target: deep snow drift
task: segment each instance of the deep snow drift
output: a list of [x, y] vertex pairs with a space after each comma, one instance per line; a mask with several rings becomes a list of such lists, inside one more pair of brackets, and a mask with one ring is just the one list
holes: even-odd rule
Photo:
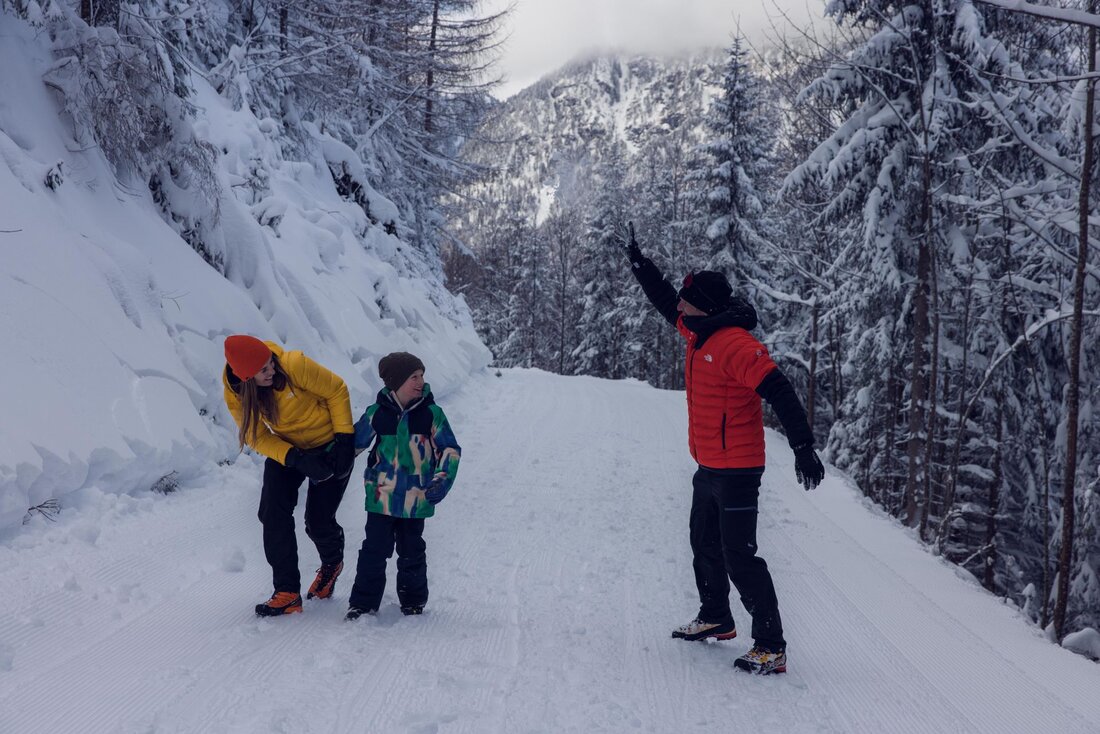
[[[219, 149], [220, 220], [209, 245], [223, 258], [225, 275], [209, 265], [163, 221], [148, 189], [139, 181], [130, 188], [119, 183], [97, 147], [80, 144], [43, 78], [54, 63], [45, 32], [0, 11], [0, 336], [4, 347], [0, 377], [0, 529], [19, 524], [30, 507], [90, 486], [110, 492], [144, 491], [165, 475], [188, 482], [236, 452], [231, 420], [222, 402], [220, 380], [223, 337], [234, 332], [251, 333], [302, 350], [342, 376], [358, 399], [378, 390], [377, 358], [393, 350], [429, 351], [435, 389], [442, 395], [488, 363], [490, 355], [477, 338], [464, 303], [446, 292], [430, 261], [385, 231], [383, 218], [395, 216], [392, 204], [372, 193], [372, 210], [381, 218], [372, 224], [361, 207], [338, 196], [328, 166], [357, 165], [348, 148], [314, 128], [307, 161], [286, 160], [281, 153], [282, 132], [272, 119], [258, 120], [246, 106], [236, 110], [196, 74], [194, 139]], [[266, 182], [262, 200], [244, 184], [246, 174], [262, 171]], [[60, 161], [61, 183], [51, 190], [45, 180]]]
[[[658, 391], [641, 384], [508, 371], [473, 378], [459, 393], [440, 398], [464, 449], [458, 482], [427, 527], [431, 597], [424, 617], [401, 617], [391, 582], [379, 617], [343, 623], [352, 572], [339, 579], [334, 600], [307, 602], [304, 615], [258, 621], [251, 609], [271, 588], [255, 516], [261, 468], [245, 459], [171, 495], [118, 496], [85, 489], [52, 525], [41, 517], [0, 541], [0, 583], [10, 599], [0, 634], [0, 731], [23, 734], [257, 732], [729, 732], [1053, 732], [1075, 734], [1100, 731], [1100, 666], [1049, 643], [1024, 618], [949, 565], [929, 555], [905, 530], [870, 507], [852, 486], [832, 473], [818, 490], [807, 494], [794, 483], [793, 459], [782, 436], [768, 432], [768, 468], [762, 488], [760, 548], [773, 570], [790, 647], [790, 674], [762, 679], [734, 671], [731, 661], [751, 644], [746, 637], [715, 644], [674, 641], [668, 634], [697, 611], [687, 534], [692, 464], [686, 450], [684, 393]], [[355, 480], [341, 509], [351, 564], [362, 539], [362, 488]], [[318, 558], [302, 531], [298, 521], [303, 577], [310, 579]], [[744, 635], [749, 619], [734, 600], [734, 613]]]

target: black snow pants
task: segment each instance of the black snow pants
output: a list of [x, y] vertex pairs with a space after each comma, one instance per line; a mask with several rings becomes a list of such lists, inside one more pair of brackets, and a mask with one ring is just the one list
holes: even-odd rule
[[[299, 489], [305, 478], [303, 474], [269, 458], [265, 463], [263, 483], [258, 515], [263, 527], [263, 541], [266, 558], [272, 569], [274, 590], [300, 593], [301, 584], [295, 524], [293, 514], [297, 504]], [[335, 517], [350, 477], [350, 473], [342, 477], [334, 477], [318, 483], [310, 482], [307, 489], [304, 520], [306, 534], [315, 544], [322, 564], [329, 565], [342, 562], [344, 554], [344, 532]]]
[[759, 490], [763, 468], [742, 470], [711, 470], [700, 466], [693, 478], [693, 499], [690, 517], [690, 539], [694, 557], [693, 566], [701, 604], [698, 619], [714, 623], [733, 621], [729, 601], [730, 579], [739, 593], [742, 604], [752, 617], [752, 634], [755, 644], [773, 650], [785, 649], [777, 598], [765, 560], [757, 555], [756, 537]]
[[423, 606], [428, 599], [426, 544], [423, 538], [425, 519], [399, 518], [368, 511], [364, 540], [359, 553], [356, 575], [349, 601], [350, 605], [366, 610], [379, 610], [386, 584], [386, 565], [396, 546], [398, 556], [396, 591], [401, 607]]

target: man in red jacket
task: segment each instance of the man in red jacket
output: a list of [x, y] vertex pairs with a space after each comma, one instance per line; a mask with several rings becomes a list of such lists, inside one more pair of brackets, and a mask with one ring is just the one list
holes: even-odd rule
[[766, 399], [778, 415], [795, 455], [796, 478], [810, 491], [824, 478], [824, 469], [814, 449], [814, 439], [804, 409], [791, 384], [769, 356], [766, 348], [748, 332], [758, 324], [755, 309], [743, 299], [734, 297], [726, 276], [711, 270], [688, 274], [678, 293], [637, 245], [631, 224], [629, 242], [625, 249], [635, 276], [654, 307], [686, 340], [685, 377], [688, 407], [689, 450], [699, 467], [694, 476], [690, 526], [693, 566], [701, 603], [697, 617], [671, 634], [684, 640], [729, 639], [737, 636], [728, 598], [731, 579], [752, 619], [753, 648], [735, 661], [736, 668], [761, 674], [786, 672], [786, 648], [775, 590], [765, 560], [757, 555], [756, 533], [759, 491], [765, 460], [761, 398]]

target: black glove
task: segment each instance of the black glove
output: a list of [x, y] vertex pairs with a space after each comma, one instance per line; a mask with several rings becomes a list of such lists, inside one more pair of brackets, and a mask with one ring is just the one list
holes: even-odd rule
[[425, 497], [430, 504], [434, 506], [440, 502], [446, 496], [446, 492], [444, 488], [445, 476], [437, 476], [429, 485], [425, 490]]
[[333, 468], [326, 455], [320, 453], [303, 451], [293, 446], [287, 453], [284, 464], [288, 467], [294, 469], [304, 475], [315, 483], [325, 481], [333, 476]]
[[812, 444], [808, 443], [794, 448], [796, 476], [799, 483], [808, 491], [817, 487], [823, 479], [825, 474], [824, 468]]
[[637, 267], [641, 263], [644, 258], [636, 239], [633, 222], [629, 221], [628, 228], [629, 238], [625, 245], [624, 249], [631, 264]]
[[336, 433], [332, 452], [332, 462], [335, 475], [341, 478], [350, 474], [354, 466], [356, 455], [354, 433]]
[[644, 259], [644, 257], [636, 240], [632, 221], [624, 225], [620, 223], [616, 226], [616, 231], [614, 240], [631, 263], [633, 267], [637, 268]]

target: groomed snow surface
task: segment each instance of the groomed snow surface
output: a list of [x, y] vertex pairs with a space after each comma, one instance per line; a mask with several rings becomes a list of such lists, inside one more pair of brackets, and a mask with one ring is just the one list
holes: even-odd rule
[[[670, 631], [697, 611], [687, 534], [692, 464], [686, 452], [684, 394], [654, 390], [640, 383], [557, 377], [527, 370], [477, 375], [459, 391], [441, 397], [464, 449], [458, 483], [427, 527], [431, 597], [424, 617], [403, 618], [390, 583], [379, 617], [343, 622], [352, 575], [347, 569], [332, 600], [308, 602], [301, 616], [260, 621], [251, 610], [271, 589], [256, 511], [261, 467], [250, 456], [170, 495], [126, 496], [82, 490], [54, 524], [41, 518], [0, 538], [0, 578], [7, 602], [0, 634], [0, 732], [10, 733], [493, 732], [1057, 732], [1100, 732], [1100, 666], [1052, 645], [1014, 611], [923, 550], [900, 526], [866, 506], [854, 488], [834, 474], [813, 494], [795, 485], [791, 454], [780, 435], [768, 432], [769, 458], [763, 486], [760, 546], [774, 573], [789, 643], [790, 673], [765, 679], [736, 672], [731, 662], [751, 644], [746, 635], [722, 644], [671, 640]], [[359, 481], [354, 481], [340, 512], [353, 568], [365, 518]], [[316, 552], [302, 531], [299, 513], [300, 564], [306, 584], [317, 565]], [[746, 634], [749, 618], [734, 600], [738, 625]]]

